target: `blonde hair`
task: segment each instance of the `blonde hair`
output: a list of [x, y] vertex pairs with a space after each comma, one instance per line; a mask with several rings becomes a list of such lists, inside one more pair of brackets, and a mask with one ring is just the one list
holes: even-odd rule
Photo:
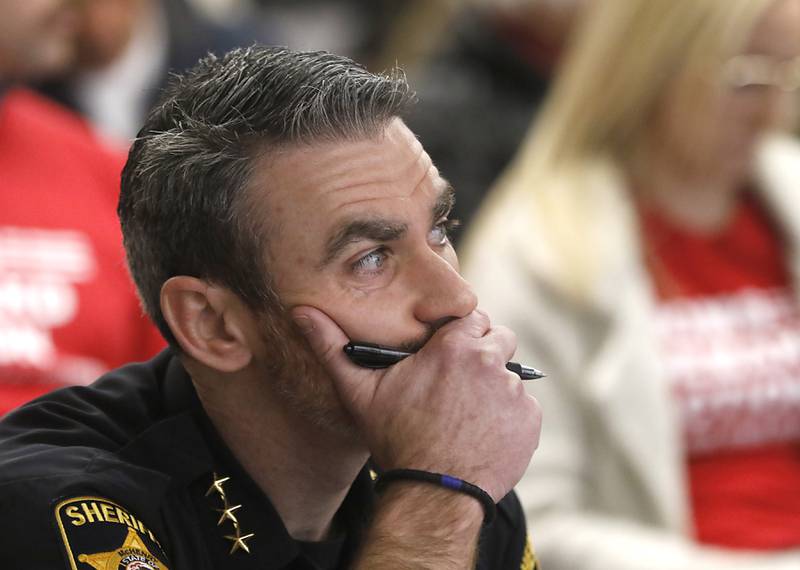
[[[675, 86], [675, 77], [706, 77], [726, 58], [742, 48], [757, 20], [773, 0], [593, 0], [584, 13], [547, 101], [520, 152], [493, 192], [466, 243], [466, 250], [493, 221], [493, 213], [509, 200], [536, 210], [541, 225], [536, 239], [547, 239], [557, 250], [563, 266], [562, 278], [578, 296], [590, 285], [602, 262], [603, 237], [589, 232], [597, 217], [598, 196], [589, 196], [588, 179], [597, 174], [596, 165], [621, 166], [644, 145], [647, 128], [664, 93]], [[695, 79], [678, 91], [680, 104], [689, 105], [699, 97], [710, 96], [716, 87], [715, 81], [699, 82]]]

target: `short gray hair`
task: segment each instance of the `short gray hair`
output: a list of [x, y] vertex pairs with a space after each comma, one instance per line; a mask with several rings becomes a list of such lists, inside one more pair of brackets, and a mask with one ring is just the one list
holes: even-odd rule
[[247, 189], [255, 162], [273, 147], [327, 140], [354, 140], [380, 134], [393, 117], [399, 116], [415, 99], [401, 71], [375, 75], [347, 58], [324, 52], [296, 52], [288, 49], [253, 46], [216, 57], [210, 54], [185, 75], [174, 77], [157, 106], [150, 113], [131, 148], [123, 176], [118, 210], [129, 266], [144, 307], [167, 340], [177, 346], [160, 309], [160, 289], [171, 276], [189, 275], [228, 287], [254, 310], [263, 311], [280, 306], [264, 263], [264, 220], [255, 219], [247, 205]]

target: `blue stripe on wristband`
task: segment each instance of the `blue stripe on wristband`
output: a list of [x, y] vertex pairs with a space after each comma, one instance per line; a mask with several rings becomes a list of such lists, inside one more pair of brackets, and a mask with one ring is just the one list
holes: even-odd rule
[[389, 482], [401, 480], [422, 481], [471, 496], [480, 502], [484, 510], [484, 524], [490, 524], [496, 516], [496, 504], [489, 494], [481, 488], [464, 480], [449, 475], [413, 469], [396, 469], [381, 473], [376, 480], [375, 487], [376, 492], [380, 492]]
[[441, 483], [444, 487], [458, 491], [461, 491], [463, 481], [457, 478], [443, 474], [441, 477]]

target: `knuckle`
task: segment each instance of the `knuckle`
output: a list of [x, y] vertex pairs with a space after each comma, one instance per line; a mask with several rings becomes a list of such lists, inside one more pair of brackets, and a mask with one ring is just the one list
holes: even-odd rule
[[494, 325], [491, 329], [499, 335], [505, 337], [505, 338], [516, 337], [515, 333], [508, 327], [504, 325]]
[[473, 311], [474, 317], [478, 323], [488, 328], [491, 326], [490, 318], [487, 312], [481, 309], [477, 308]]
[[493, 332], [494, 330], [498, 335], [512, 350], [512, 351], [516, 351], [517, 343], [517, 336], [515, 332], [509, 328], [503, 325], [499, 325], [493, 328]]
[[477, 358], [482, 368], [496, 368], [505, 364], [502, 357], [494, 347], [485, 347], [477, 348]]
[[452, 356], [461, 350], [462, 340], [459, 335], [452, 331], [443, 333], [439, 341], [439, 346], [442, 353], [448, 357]]

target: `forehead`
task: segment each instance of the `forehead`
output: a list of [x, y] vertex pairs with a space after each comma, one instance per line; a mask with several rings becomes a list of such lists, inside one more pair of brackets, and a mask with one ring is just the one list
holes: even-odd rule
[[408, 217], [429, 211], [441, 194], [448, 188], [417, 139], [400, 119], [394, 119], [380, 135], [362, 140], [324, 142], [288, 148], [272, 154], [264, 161], [255, 178], [254, 196], [264, 213], [273, 241], [276, 237], [307, 241], [326, 238], [332, 227], [351, 219], [379, 217], [409, 223]]
[[363, 191], [365, 186], [371, 188], [377, 196], [398, 190], [396, 184], [408, 181], [409, 177], [428, 170], [431, 161], [419, 142], [401, 120], [395, 118], [382, 133], [361, 140], [321, 142], [287, 149], [275, 155], [268, 166], [271, 175], [277, 184], [277, 192], [293, 193], [295, 198], [302, 198], [306, 195], [313, 195], [318, 199], [346, 202], [352, 195]]
[[800, 0], [777, 0], [772, 3], [757, 22], [751, 34], [746, 51], [757, 54], [771, 55], [780, 58], [790, 58], [800, 56]]

